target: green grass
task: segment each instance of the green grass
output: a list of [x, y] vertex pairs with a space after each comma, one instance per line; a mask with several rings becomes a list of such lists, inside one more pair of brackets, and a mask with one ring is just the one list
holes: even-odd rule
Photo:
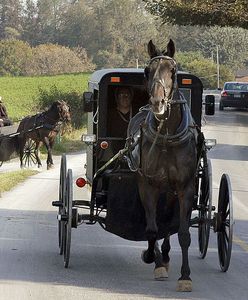
[[32, 170], [22, 170], [18, 171], [14, 171], [12, 172], [2, 173], [0, 175], [0, 195], [1, 197], [1, 193], [4, 192], [9, 191], [18, 184], [24, 181], [29, 177], [38, 173], [38, 171]]
[[[70, 153], [84, 150], [87, 148], [86, 147], [85, 143], [81, 141], [81, 137], [83, 133], [86, 133], [86, 128], [81, 128], [83, 129], [75, 129], [71, 132], [69, 133], [65, 133], [64, 135], [57, 139], [57, 140], [53, 148], [53, 154], [58, 155], [62, 154], [63, 153]], [[44, 153], [44, 148], [42, 152]]]
[[1, 89], [0, 94], [3, 98], [3, 100], [6, 105], [10, 119], [17, 121], [23, 117], [28, 115], [38, 113], [38, 103], [39, 89], [48, 90], [55, 86], [60, 90], [64, 92], [68, 92], [75, 91], [81, 93], [86, 90], [90, 73], [84, 73], [82, 74], [72, 74], [52, 76], [26, 77], [0, 77], [0, 83]]

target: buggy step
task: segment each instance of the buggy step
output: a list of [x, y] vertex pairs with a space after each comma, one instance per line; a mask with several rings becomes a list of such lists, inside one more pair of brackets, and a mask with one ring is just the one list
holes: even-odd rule
[[72, 202], [72, 206], [85, 206], [89, 207], [90, 205], [90, 201], [86, 200], [73, 200]]
[[57, 207], [62, 207], [62, 201], [52, 201], [52, 206]]

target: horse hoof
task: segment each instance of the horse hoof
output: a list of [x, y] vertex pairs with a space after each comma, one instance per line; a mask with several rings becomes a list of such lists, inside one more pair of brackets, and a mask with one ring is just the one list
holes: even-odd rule
[[157, 267], [159, 268], [155, 268], [154, 271], [154, 279], [160, 281], [162, 281], [168, 278], [168, 274], [166, 268], [164, 267]]
[[149, 251], [145, 250], [143, 252], [142, 250], [141, 258], [143, 261], [144, 262], [148, 264], [150, 264], [154, 262], [155, 261], [155, 257], [154, 255], [150, 256], [147, 254], [148, 252]]
[[190, 280], [178, 280], [177, 289], [178, 292], [191, 292], [192, 290], [192, 281]]
[[52, 163], [51, 165], [47, 165], [47, 170], [49, 170], [55, 167], [54, 166]]
[[38, 164], [38, 168], [41, 168], [43, 166], [40, 164]]

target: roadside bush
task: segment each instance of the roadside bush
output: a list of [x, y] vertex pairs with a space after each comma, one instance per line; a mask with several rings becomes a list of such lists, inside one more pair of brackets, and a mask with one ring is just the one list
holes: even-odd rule
[[72, 126], [75, 128], [80, 128], [86, 125], [86, 115], [83, 111], [83, 107], [82, 94], [76, 91], [66, 92], [59, 90], [54, 84], [50, 90], [46, 90], [41, 88], [39, 88], [39, 96], [38, 96], [40, 108], [43, 110], [48, 108], [53, 102], [59, 100], [63, 100], [69, 105], [71, 110]]
[[25, 74], [28, 67], [28, 63], [32, 58], [32, 51], [30, 46], [26, 43], [22, 41], [16, 40], [4, 40], [0, 41], [0, 75], [14, 75], [16, 76]]
[[13, 39], [0, 41], [0, 75], [11, 75], [16, 76], [23, 75], [27, 76], [48, 75], [54, 75], [74, 73], [90, 72], [94, 70], [95, 66], [90, 58], [88, 58], [86, 50], [80, 47], [70, 49], [70, 48], [59, 45], [51, 44], [44, 44], [31, 48], [28, 43]]
[[87, 59], [81, 60], [75, 51], [73, 51], [67, 47], [51, 44], [44, 44], [33, 48], [33, 54], [32, 63], [29, 71], [27, 75], [46, 75], [44, 74], [53, 75], [69, 73], [78, 73], [88, 71], [87, 68], [92, 69], [94, 65], [91, 65], [89, 61], [87, 66], [84, 61]]

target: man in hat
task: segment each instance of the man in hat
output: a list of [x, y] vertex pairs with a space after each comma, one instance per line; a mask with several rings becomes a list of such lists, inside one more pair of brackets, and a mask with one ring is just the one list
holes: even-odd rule
[[6, 108], [2, 101], [2, 97], [0, 95], [0, 127], [12, 125], [12, 122], [9, 120]]
[[127, 129], [129, 122], [133, 115], [132, 101], [133, 99], [133, 90], [129, 87], [122, 87], [118, 87], [115, 91], [115, 97], [116, 107], [110, 112], [108, 120], [108, 136], [113, 137], [122, 138], [122, 141], [114, 141], [116, 142], [111, 144], [113, 144], [113, 148], [114, 153], [116, 153], [125, 146], [125, 140], [127, 136]]

